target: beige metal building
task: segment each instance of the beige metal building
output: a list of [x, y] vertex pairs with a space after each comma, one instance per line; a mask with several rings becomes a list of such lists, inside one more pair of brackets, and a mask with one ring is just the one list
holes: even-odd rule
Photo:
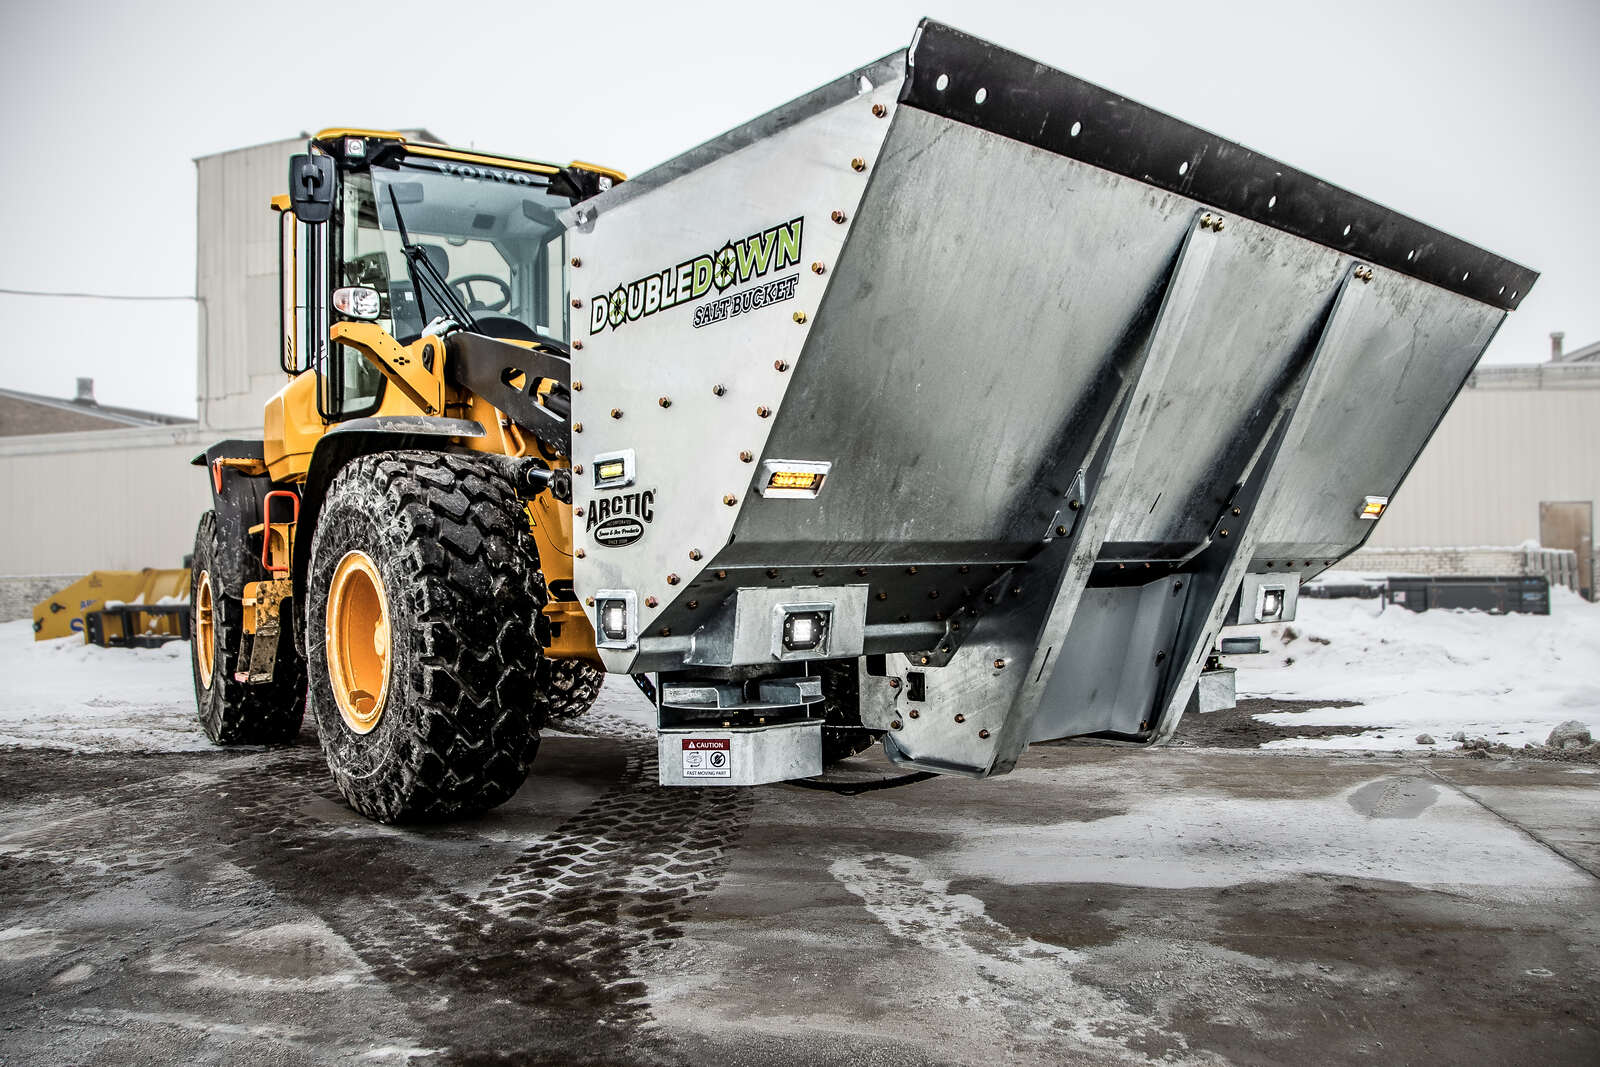
[[[1589, 346], [1568, 358], [1529, 366], [1484, 366], [1475, 371], [1414, 467], [1369, 541], [1369, 549], [1347, 563], [1352, 569], [1391, 572], [1423, 570], [1436, 573], [1504, 573], [1505, 557], [1482, 551], [1462, 553], [1460, 549], [1509, 549], [1531, 542], [1577, 553], [1580, 585], [1594, 595], [1594, 505], [1600, 498], [1600, 364], [1581, 355], [1600, 346]], [[1423, 553], [1416, 549], [1453, 550]]]
[[189, 461], [217, 437], [260, 434], [262, 405], [285, 381], [278, 364], [277, 226], [269, 198], [284, 190], [289, 157], [304, 148], [304, 137], [197, 158], [197, 372], [198, 424], [0, 436], [0, 620], [22, 617], [39, 597], [90, 570], [178, 566], [191, 548], [197, 519], [210, 502], [204, 477]]
[[[307, 144], [305, 136], [196, 158], [197, 208], [196, 294], [198, 334], [196, 385], [198, 421], [180, 425], [0, 436], [0, 621], [23, 617], [39, 598], [90, 570], [178, 566], [191, 548], [198, 518], [211, 502], [203, 473], [188, 462], [213, 441], [230, 436], [260, 437], [263, 405], [285, 382], [279, 363], [278, 216], [270, 210], [271, 197], [286, 191], [289, 158]], [[427, 130], [405, 131], [413, 139], [437, 141]]]

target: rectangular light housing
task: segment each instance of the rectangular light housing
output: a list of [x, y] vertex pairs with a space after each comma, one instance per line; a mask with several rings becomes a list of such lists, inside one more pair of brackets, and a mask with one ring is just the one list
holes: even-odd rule
[[636, 594], [631, 590], [600, 590], [594, 594], [594, 623], [597, 646], [601, 648], [632, 648], [637, 644], [638, 622]]
[[595, 489], [620, 488], [635, 484], [635, 453], [633, 449], [597, 454], [592, 461], [594, 484]]
[[831, 468], [831, 463], [823, 461], [766, 460], [763, 463], [763, 478], [760, 491], [764, 498], [812, 499], [818, 495]]
[[1366, 496], [1361, 507], [1358, 512], [1358, 518], [1367, 521], [1375, 521], [1385, 512], [1390, 498], [1382, 496]]

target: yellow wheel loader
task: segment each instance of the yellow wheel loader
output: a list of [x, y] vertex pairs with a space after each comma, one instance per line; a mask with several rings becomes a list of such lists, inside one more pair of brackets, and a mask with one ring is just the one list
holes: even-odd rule
[[200, 520], [193, 563], [194, 673], [201, 725], [217, 744], [286, 741], [299, 732], [306, 696], [339, 787], [359, 810], [383, 821], [435, 817], [489, 807], [508, 798], [524, 781], [542, 722], [580, 714], [596, 698], [602, 674], [589, 625], [572, 592], [570, 473], [564, 425], [568, 407], [566, 257], [558, 211], [622, 179], [615, 170], [579, 163], [564, 167], [413, 142], [391, 132], [334, 128], [319, 133], [291, 166], [292, 194], [273, 199], [280, 221], [282, 367], [292, 380], [267, 404], [262, 441], [221, 441], [195, 460], [211, 477], [215, 507]]
[[952, 28], [925, 20], [909, 45], [628, 181], [604, 166], [549, 165], [354, 129], [324, 130], [292, 163], [281, 212], [283, 390], [266, 405], [262, 440], [219, 442], [199, 457], [215, 492], [194, 552], [195, 676], [202, 725], [217, 743], [281, 741], [297, 732], [305, 693], [337, 784], [357, 810], [384, 821], [445, 817], [499, 804], [524, 782], [542, 724], [588, 706], [604, 672], [632, 675], [656, 706], [658, 778], [666, 786], [740, 786], [806, 778], [875, 742], [906, 774], [1004, 775], [1031, 742], [1076, 736], [1141, 746], [1170, 739], [1184, 713], [1230, 705], [1233, 678], [1217, 657], [1225, 627], [1293, 619], [1300, 585], [1361, 546], [1506, 314], [1528, 294], [1535, 272], [1229, 141]]

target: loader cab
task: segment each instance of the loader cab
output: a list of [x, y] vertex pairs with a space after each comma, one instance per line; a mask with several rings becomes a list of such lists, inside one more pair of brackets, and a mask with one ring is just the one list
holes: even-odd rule
[[[407, 141], [399, 134], [343, 129], [322, 131], [290, 166], [292, 216], [285, 218], [283, 239], [284, 369], [292, 374], [313, 369], [317, 376], [317, 408], [325, 422], [340, 421], [373, 413], [384, 403], [385, 379], [360, 352], [329, 340], [329, 326], [345, 317], [373, 320], [403, 345], [416, 340], [437, 320], [470, 318], [474, 331], [513, 342], [567, 341], [569, 332], [565, 237], [557, 212], [622, 178], [606, 169], [577, 164], [564, 167]], [[358, 305], [334, 294], [365, 289]]]

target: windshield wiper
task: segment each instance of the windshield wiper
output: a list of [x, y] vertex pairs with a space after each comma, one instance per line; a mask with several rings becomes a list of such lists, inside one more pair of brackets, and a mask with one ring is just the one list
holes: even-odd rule
[[394, 186], [390, 184], [388, 189], [402, 246], [413, 288], [418, 294], [419, 312], [421, 312], [421, 293], [426, 292], [447, 316], [469, 330], [477, 332], [476, 321], [420, 245], [411, 242], [400, 209]]

